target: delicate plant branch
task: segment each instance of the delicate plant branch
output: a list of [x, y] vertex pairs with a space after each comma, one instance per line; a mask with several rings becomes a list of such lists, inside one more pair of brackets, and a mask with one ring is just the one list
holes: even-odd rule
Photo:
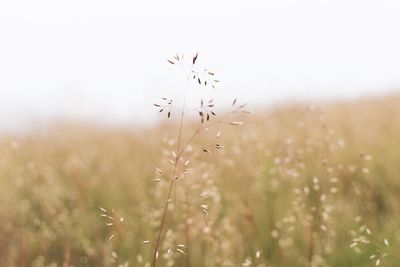
[[[162, 210], [160, 224], [157, 232], [152, 259], [152, 267], [156, 267], [162, 242], [164, 230], [166, 226], [166, 220], [171, 200], [171, 195], [176, 182], [180, 174], [178, 173], [180, 160], [181, 160], [184, 153], [195, 138], [204, 130], [216, 124], [225, 122], [228, 116], [239, 111], [247, 112], [241, 109], [243, 109], [245, 105], [241, 105], [233, 111], [229, 112], [220, 119], [215, 121], [210, 121], [212, 116], [216, 116], [215, 112], [211, 109], [214, 107], [213, 99], [209, 100], [206, 105], [202, 99], [200, 108], [186, 110], [186, 104], [190, 81], [192, 79], [197, 82], [200, 86], [211, 86], [213, 89], [219, 81], [214, 78], [214, 73], [207, 70], [199, 71], [194, 70], [194, 67], [197, 60], [198, 54], [193, 57], [190, 72], [187, 71], [183, 64], [183, 55], [181, 56], [177, 55], [172, 59], [168, 60], [169, 63], [173, 65], [178, 65], [183, 71], [186, 77], [186, 83], [182, 107], [181, 109], [172, 105], [172, 100], [168, 100], [167, 98], [162, 98], [162, 101], [167, 101], [167, 104], [155, 104], [153, 105], [160, 108], [159, 113], [168, 110], [167, 117], [171, 118], [171, 109], [174, 107], [180, 111], [180, 120], [178, 128], [178, 132], [177, 143], [175, 152], [172, 152], [174, 159], [169, 161], [173, 164], [172, 174], [169, 181], [166, 200]], [[198, 111], [201, 121], [200, 125], [185, 142], [183, 139], [184, 117], [189, 111]], [[241, 122], [230, 122], [231, 125], [241, 125]], [[223, 146], [216, 144], [217, 149], [223, 148]], [[232, 106], [236, 105], [236, 100], [232, 102]], [[203, 149], [204, 152], [210, 152], [206, 149]]]

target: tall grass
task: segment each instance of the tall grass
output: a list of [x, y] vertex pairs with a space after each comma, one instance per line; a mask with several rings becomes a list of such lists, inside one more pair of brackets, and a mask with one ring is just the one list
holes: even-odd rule
[[[186, 255], [186, 266], [192, 266], [192, 246], [193, 218], [196, 207], [200, 207], [204, 215], [208, 215], [208, 204], [202, 204], [208, 198], [206, 190], [207, 186], [204, 182], [193, 177], [189, 174], [196, 170], [196, 165], [190, 165], [190, 159], [196, 159], [199, 151], [210, 155], [213, 150], [218, 151], [225, 147], [219, 142], [221, 133], [219, 131], [215, 136], [216, 140], [212, 140], [212, 144], [204, 143], [201, 147], [197, 148], [193, 147], [195, 139], [214, 128], [218, 124], [228, 123], [233, 126], [237, 126], [242, 124], [242, 122], [234, 121], [227, 121], [230, 115], [240, 112], [247, 113], [243, 108], [247, 105], [241, 105], [237, 107], [232, 111], [219, 118], [214, 111], [215, 105], [214, 99], [210, 99], [206, 101], [203, 98], [199, 99], [200, 105], [191, 109], [187, 109], [186, 104], [187, 98], [190, 93], [190, 85], [194, 83], [199, 86], [202, 91], [208, 86], [215, 90], [216, 84], [220, 81], [215, 78], [215, 74], [207, 69], [199, 70], [196, 64], [198, 57], [197, 52], [190, 61], [189, 67], [185, 64], [184, 55], [178, 54], [168, 61], [171, 65], [179, 66], [183, 73], [186, 81], [186, 85], [183, 94], [183, 102], [180, 108], [175, 105], [173, 100], [163, 97], [160, 102], [153, 105], [159, 109], [159, 113], [166, 112], [169, 120], [174, 109], [179, 110], [179, 122], [177, 125], [177, 135], [175, 139], [170, 139], [169, 143], [176, 144], [176, 148], [166, 152], [165, 154], [167, 161], [172, 167], [167, 166], [164, 168], [170, 171], [169, 180], [166, 181], [166, 199], [162, 199], [163, 207], [156, 215], [160, 215], [160, 221], [157, 227], [157, 232], [156, 237], [153, 242], [149, 241], [144, 241], [153, 245], [152, 267], [156, 267], [161, 252], [166, 259], [169, 265], [174, 265], [174, 253], [178, 253]], [[176, 210], [177, 192], [182, 196], [179, 200], [184, 205], [180, 211], [180, 221], [175, 222], [168, 225], [166, 220], [168, 213]], [[189, 130], [190, 134], [186, 137], [184, 133], [186, 129], [184, 123], [188, 116], [192, 112], [198, 113], [199, 117], [197, 125], [193, 123]], [[179, 237], [176, 230], [174, 231], [174, 225], [181, 225], [185, 219], [181, 231], [184, 231], [184, 243], [177, 244]], [[162, 176], [163, 172], [160, 168], [156, 168], [157, 172], [160, 177], [155, 180], [159, 183], [163, 182]], [[197, 195], [197, 199], [192, 199], [192, 193], [196, 194], [200, 190], [204, 191]], [[163, 248], [164, 239], [171, 238], [171, 242], [166, 241], [167, 247]], [[177, 188], [178, 186], [182, 187], [184, 192], [180, 192]], [[172, 198], [173, 189], [175, 192], [174, 201]], [[232, 106], [236, 105], [236, 99], [232, 102]], [[164, 237], [164, 228], [168, 229]], [[159, 192], [156, 196], [160, 196]]]
[[[0, 143], [0, 266], [151, 266], [165, 201], [169, 198], [168, 210], [158, 247], [159, 257], [156, 263], [161, 266], [398, 266], [400, 206], [398, 196], [400, 185], [399, 174], [400, 96], [393, 96], [342, 103], [288, 105], [265, 111], [260, 110], [248, 118], [239, 131], [232, 131], [232, 125], [222, 125], [216, 130], [211, 129], [192, 141], [180, 165], [180, 175], [172, 187], [171, 195], [167, 197], [171, 175], [171, 151], [176, 149], [175, 129], [179, 128], [179, 113], [171, 114], [178, 122], [149, 129], [111, 129], [80, 125], [61, 126], [42, 134], [34, 133], [23, 136], [2, 136]], [[182, 136], [187, 140], [198, 127], [199, 119], [187, 119]], [[99, 216], [99, 205], [105, 210], [112, 219]], [[215, 149], [216, 138], [225, 149]], [[212, 153], [203, 152], [212, 144]], [[185, 164], [190, 155], [190, 163]]]

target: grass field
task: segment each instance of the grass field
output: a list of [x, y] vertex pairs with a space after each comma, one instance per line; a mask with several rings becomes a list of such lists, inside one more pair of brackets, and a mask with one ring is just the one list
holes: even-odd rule
[[[392, 95], [388, 97], [366, 99], [347, 103], [295, 104], [257, 112], [244, 118], [241, 126], [221, 125], [219, 140], [225, 149], [212, 149], [209, 154], [202, 151], [207, 142], [213, 142], [217, 131], [211, 130], [195, 141], [188, 151], [192, 160], [186, 164], [184, 173], [178, 177], [174, 186], [159, 256], [159, 266], [196, 266], [200, 267], [227, 266], [400, 266], [400, 95]], [[173, 123], [152, 128], [135, 129], [98, 127], [91, 125], [60, 125], [50, 130], [22, 135], [1, 136], [0, 147], [0, 266], [10, 267], [73, 266], [150, 266], [157, 229], [165, 200], [171, 168], [169, 160], [177, 130]], [[188, 138], [194, 123], [185, 126], [183, 137]]]

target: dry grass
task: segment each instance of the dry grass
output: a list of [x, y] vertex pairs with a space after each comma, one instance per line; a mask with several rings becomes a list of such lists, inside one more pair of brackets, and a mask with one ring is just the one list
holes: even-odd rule
[[[399, 148], [400, 126], [400, 96], [395, 95], [385, 98], [314, 106], [299, 104], [277, 108], [267, 112], [258, 112], [242, 126], [241, 131], [232, 131], [232, 125], [222, 126], [218, 139], [225, 148], [205, 153], [200, 149], [218, 134], [211, 130], [194, 142], [190, 162], [181, 170], [191, 169], [177, 180], [173, 189], [165, 229], [159, 251], [159, 266], [376, 266], [398, 266], [400, 250], [399, 222], [400, 158]], [[150, 266], [154, 245], [154, 237], [159, 225], [162, 204], [168, 187], [171, 149], [177, 146], [170, 140], [174, 130], [165, 126], [148, 130], [104, 129], [88, 126], [65, 126], [40, 134], [23, 136], [2, 136], [0, 143], [0, 266]], [[100, 205], [112, 219], [100, 215]], [[190, 137], [188, 133], [183, 132], [184, 138]]]

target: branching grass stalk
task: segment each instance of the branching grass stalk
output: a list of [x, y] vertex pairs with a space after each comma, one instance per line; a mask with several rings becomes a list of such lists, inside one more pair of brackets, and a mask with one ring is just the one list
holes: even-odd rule
[[[156, 235], [156, 239], [154, 243], [154, 249], [152, 259], [152, 267], [156, 267], [163, 239], [164, 231], [166, 227], [166, 221], [171, 200], [171, 196], [173, 191], [176, 193], [176, 181], [180, 175], [180, 167], [179, 165], [184, 153], [196, 137], [197, 136], [208, 128], [216, 124], [225, 122], [226, 118], [231, 114], [241, 111], [246, 112], [241, 109], [246, 105], [241, 105], [234, 110], [226, 114], [220, 119], [214, 121], [215, 112], [213, 111], [214, 105], [213, 99], [209, 100], [205, 103], [202, 98], [200, 108], [190, 109], [186, 110], [186, 106], [189, 87], [191, 80], [197, 83], [201, 86], [215, 88], [215, 86], [219, 81], [215, 79], [214, 73], [207, 70], [206, 69], [200, 72], [193, 70], [197, 59], [197, 53], [193, 58], [190, 70], [185, 68], [182, 62], [183, 56], [176, 55], [173, 59], [167, 61], [171, 64], [179, 66], [185, 74], [186, 80], [186, 84], [184, 94], [183, 103], [181, 108], [174, 106], [171, 99], [162, 98], [163, 102], [162, 104], [153, 104], [160, 109], [159, 112], [168, 111], [167, 115], [170, 119], [172, 108], [177, 109], [180, 114], [180, 118], [178, 128], [178, 132], [176, 149], [173, 153], [174, 159], [169, 160], [173, 165], [172, 175], [169, 180], [166, 198], [162, 211], [160, 224]], [[183, 133], [184, 129], [185, 115], [192, 111], [198, 111], [200, 118], [200, 124], [194, 132], [184, 141]], [[186, 229], [187, 241], [189, 242], [190, 229]], [[231, 122], [230, 125], [241, 125], [241, 122]], [[216, 149], [220, 149], [224, 147], [217, 143], [216, 145]], [[234, 107], [236, 103], [236, 98], [232, 104], [232, 105]], [[209, 150], [203, 148], [203, 152], [209, 152]], [[190, 264], [190, 259], [187, 259], [188, 266]], [[191, 248], [187, 248], [187, 252], [189, 252]], [[173, 198], [176, 200], [176, 196]]]

